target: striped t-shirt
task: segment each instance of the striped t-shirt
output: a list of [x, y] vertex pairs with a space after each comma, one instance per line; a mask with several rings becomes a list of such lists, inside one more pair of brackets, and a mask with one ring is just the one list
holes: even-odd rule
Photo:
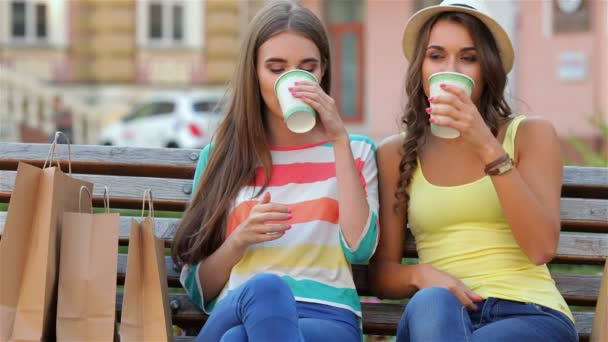
[[[266, 191], [271, 193], [271, 202], [285, 204], [291, 209], [292, 217], [287, 223], [293, 226], [281, 238], [271, 241], [250, 245], [239, 262], [233, 267], [229, 278], [220, 294], [212, 301], [205, 300], [198, 275], [199, 264], [183, 266], [180, 281], [195, 304], [208, 313], [212, 311], [215, 304], [256, 274], [267, 273], [278, 275], [288, 283], [297, 301], [319, 303], [350, 310], [360, 317], [361, 307], [352, 276], [351, 264], [366, 262], [374, 253], [378, 239], [378, 200], [376, 154], [376, 145], [368, 137], [351, 135], [350, 140], [352, 152], [367, 199], [369, 211], [361, 237], [354, 246], [348, 246], [342, 234], [339, 224], [338, 190], [333, 145], [328, 142], [296, 147], [271, 149], [273, 165], [272, 174]], [[227, 235], [246, 219], [259, 198], [254, 198], [264, 182], [264, 171], [261, 167], [257, 172], [255, 181], [249, 186], [244, 187], [237, 196], [227, 221]], [[206, 165], [211, 149], [208, 145], [202, 150], [194, 180], [194, 189]]]

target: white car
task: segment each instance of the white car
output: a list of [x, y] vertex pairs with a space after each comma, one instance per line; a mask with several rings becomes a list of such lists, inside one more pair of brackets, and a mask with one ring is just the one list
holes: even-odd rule
[[148, 95], [142, 98], [125, 117], [104, 129], [101, 134], [100, 143], [104, 145], [151, 147], [188, 148], [201, 148], [209, 142], [221, 119], [221, 113], [225, 90], [219, 89], [191, 92], [161, 92]]

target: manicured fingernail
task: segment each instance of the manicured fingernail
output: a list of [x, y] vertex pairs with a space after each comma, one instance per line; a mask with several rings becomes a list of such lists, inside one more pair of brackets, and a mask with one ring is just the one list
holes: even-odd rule
[[287, 230], [291, 229], [292, 227], [292, 226], [290, 223], [287, 228]]
[[428, 107], [430, 108], [426, 108], [426, 112], [429, 113], [433, 112], [432, 111], [432, 108]]
[[433, 118], [430, 118], [429, 121], [430, 123], [434, 123], [437, 121]]
[[291, 215], [292, 211], [291, 208], [288, 208], [288, 213], [290, 213]]
[[288, 217], [288, 219], [290, 219], [294, 216], [290, 213]]
[[436, 98], [432, 97], [429, 97], [428, 101], [429, 99], [429, 102], [431, 102]]
[[297, 82], [294, 82], [294, 85], [299, 85], [299, 82], [295, 81]]
[[446, 85], [447, 84], [442, 83], [441, 85], [440, 83], [440, 87], [443, 89], [445, 89]]
[[289, 87], [288, 89], [289, 91], [293, 91], [295, 89], [293, 87]]

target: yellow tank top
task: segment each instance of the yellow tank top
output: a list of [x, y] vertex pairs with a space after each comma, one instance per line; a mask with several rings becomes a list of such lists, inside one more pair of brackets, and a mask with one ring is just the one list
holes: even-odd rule
[[[410, 186], [410, 197], [408, 218], [417, 246], [420, 263], [429, 264], [461, 280], [471, 289], [485, 298], [492, 297], [522, 302], [531, 302], [555, 309], [574, 319], [565, 301], [557, 289], [546, 265], [537, 266], [530, 261], [517, 244], [506, 221], [496, 192], [489, 175], [470, 183], [458, 186], [437, 186], [430, 183], [425, 179], [419, 163]], [[526, 116], [518, 116], [511, 121], [507, 130], [503, 144], [504, 150], [514, 157], [515, 148], [514, 144], [517, 128]]]

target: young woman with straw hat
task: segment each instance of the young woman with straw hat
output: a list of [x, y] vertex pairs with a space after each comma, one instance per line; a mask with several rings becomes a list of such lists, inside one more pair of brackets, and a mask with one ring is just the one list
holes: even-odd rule
[[[382, 143], [378, 152], [381, 232], [379, 246], [369, 268], [372, 288], [380, 298], [402, 298], [412, 296], [400, 321], [397, 334], [397, 341], [575, 341], [577, 337], [571, 312], [558, 291], [545, 263], [554, 256], [558, 244], [560, 225], [560, 195], [562, 172], [559, 145], [555, 130], [549, 122], [538, 118], [514, 117], [503, 95], [508, 74], [514, 63], [514, 51], [507, 33], [487, 12], [482, 1], [464, 0], [446, 0], [439, 5], [426, 8], [414, 14], [406, 26], [403, 39], [403, 49], [409, 64], [406, 83], [407, 104], [402, 119], [405, 133], [388, 138]], [[429, 76], [438, 72], [454, 72], [468, 76], [475, 84], [470, 96], [455, 85], [440, 84], [447, 95], [429, 96]], [[415, 237], [420, 264], [401, 265], [403, 245], [408, 224]], [[460, 136], [454, 139], [439, 138], [431, 133], [430, 124], [456, 129]]]

